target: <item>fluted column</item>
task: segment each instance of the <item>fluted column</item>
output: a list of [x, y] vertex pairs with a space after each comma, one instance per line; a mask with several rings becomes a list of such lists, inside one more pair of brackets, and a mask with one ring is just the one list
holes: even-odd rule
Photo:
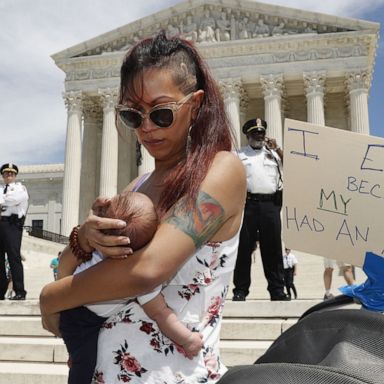
[[241, 128], [242, 130], [242, 127], [246, 121], [246, 117], [248, 109], [249, 102], [249, 98], [247, 93], [244, 89], [242, 93], [241, 92], [240, 105], [240, 130], [242, 134]]
[[228, 120], [234, 136], [236, 146], [239, 147], [241, 138], [240, 131], [240, 105], [241, 93], [243, 92], [242, 83], [239, 79], [234, 80], [230, 79], [226, 81], [220, 81], [220, 88], [223, 96], [224, 104]]
[[350, 99], [350, 121], [351, 131], [359, 133], [368, 134], [370, 133], [369, 125], [368, 102], [368, 93], [370, 82], [370, 74], [366, 71], [362, 71], [347, 73], [346, 84]]
[[81, 222], [85, 219], [94, 200], [98, 196], [99, 190], [99, 177], [98, 173], [100, 168], [98, 155], [99, 145], [99, 134], [101, 131], [103, 120], [103, 116], [101, 106], [93, 100], [88, 98], [83, 101], [83, 130], [81, 172], [80, 192], [81, 198], [79, 212], [79, 221]]
[[64, 93], [63, 95], [67, 109], [67, 129], [65, 151], [62, 210], [62, 223], [61, 234], [68, 236], [74, 226], [78, 224], [79, 218], [80, 181], [81, 163], [81, 129], [82, 107], [82, 91]]
[[322, 71], [314, 71], [312, 72], [303, 74], [305, 93], [306, 91], [307, 109], [307, 118], [308, 122], [319, 125], [324, 126], [325, 124], [324, 101], [324, 88], [326, 76], [326, 73]]
[[116, 103], [118, 89], [114, 88], [113, 89], [107, 88], [105, 89], [99, 89], [98, 93], [101, 97], [103, 109], [103, 123], [102, 140], [101, 153], [100, 176], [100, 181], [99, 192], [100, 196], [104, 196], [111, 197], [117, 193], [118, 156], [118, 135], [115, 123], [115, 118], [114, 107]]
[[282, 147], [282, 126], [281, 103], [284, 84], [283, 83], [283, 77], [281, 74], [275, 75], [269, 74], [271, 75], [263, 76], [260, 79], [263, 91], [264, 98], [265, 104], [265, 119], [268, 125], [267, 132], [267, 136], [271, 138], [275, 138], [278, 145]]

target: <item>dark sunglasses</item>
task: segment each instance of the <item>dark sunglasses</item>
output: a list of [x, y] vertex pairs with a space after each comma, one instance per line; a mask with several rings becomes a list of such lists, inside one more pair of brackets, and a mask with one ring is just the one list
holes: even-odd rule
[[161, 128], [166, 128], [171, 126], [174, 121], [176, 112], [180, 109], [180, 107], [188, 101], [192, 96], [195, 92], [191, 92], [191, 93], [182, 98], [180, 101], [161, 104], [154, 106], [151, 110], [146, 113], [144, 113], [134, 108], [129, 107], [124, 105], [117, 105], [115, 109], [118, 122], [122, 123], [126, 128], [133, 129], [137, 129], [141, 127], [145, 118], [149, 117], [150, 120], [157, 126]]

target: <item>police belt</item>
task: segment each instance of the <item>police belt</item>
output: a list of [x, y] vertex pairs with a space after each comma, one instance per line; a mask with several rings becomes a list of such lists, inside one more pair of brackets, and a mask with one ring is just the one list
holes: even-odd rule
[[274, 201], [276, 193], [269, 194], [253, 193], [247, 192], [247, 200], [257, 201], [261, 202]]
[[1, 221], [13, 223], [19, 223], [24, 224], [25, 218], [25, 216], [22, 216], [20, 219], [17, 214], [12, 214], [9, 216], [1, 216], [0, 219]]

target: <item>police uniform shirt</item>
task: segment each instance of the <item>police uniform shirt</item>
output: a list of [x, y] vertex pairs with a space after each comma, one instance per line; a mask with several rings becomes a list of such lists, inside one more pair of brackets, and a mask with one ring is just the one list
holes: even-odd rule
[[295, 256], [291, 252], [287, 255], [288, 254], [283, 255], [283, 259], [284, 269], [293, 268], [298, 262]]
[[1, 216], [17, 215], [19, 219], [26, 215], [27, 210], [28, 206], [28, 198], [29, 198], [26, 187], [19, 182], [9, 183], [7, 190], [5, 194], [3, 193], [5, 186], [0, 187], [0, 198], [1, 212]]
[[275, 193], [278, 189], [280, 178], [278, 166], [282, 169], [282, 164], [279, 157], [275, 151], [264, 148], [254, 150], [250, 145], [242, 147], [239, 152], [239, 157], [245, 167], [247, 182], [247, 191], [251, 193], [268, 194]]

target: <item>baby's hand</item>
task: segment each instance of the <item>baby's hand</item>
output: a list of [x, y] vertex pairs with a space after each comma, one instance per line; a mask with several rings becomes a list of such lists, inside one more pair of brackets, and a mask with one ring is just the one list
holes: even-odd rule
[[202, 336], [200, 333], [196, 332], [191, 332], [191, 334], [188, 338], [187, 342], [186, 343], [182, 345], [182, 347], [187, 358], [192, 360], [193, 358], [194, 357], [198, 355], [200, 351], [203, 346]]

